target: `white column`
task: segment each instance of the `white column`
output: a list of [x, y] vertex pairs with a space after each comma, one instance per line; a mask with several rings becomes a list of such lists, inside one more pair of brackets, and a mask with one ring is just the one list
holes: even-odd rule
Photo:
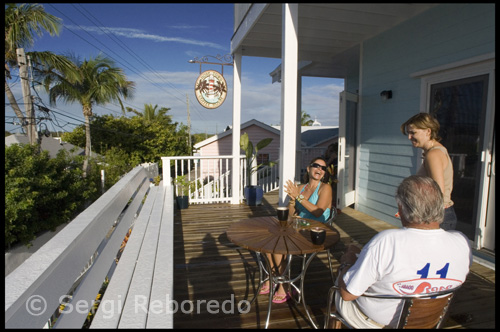
[[287, 196], [284, 190], [284, 185], [288, 179], [294, 181], [295, 175], [296, 155], [295, 151], [296, 147], [297, 107], [298, 45], [298, 4], [282, 4], [282, 68], [281, 113], [280, 154], [280, 160], [279, 175], [280, 179], [279, 200], [279, 206], [286, 205], [287, 200]]
[[241, 53], [234, 53], [233, 56], [234, 63], [233, 68], [233, 113], [232, 136], [232, 167], [231, 171], [232, 175], [232, 181], [231, 185], [232, 191], [232, 195], [231, 204], [240, 204], [240, 194], [241, 190], [240, 185], [240, 157], [241, 153], [240, 150], [241, 122], [241, 67], [242, 57]]
[[302, 178], [300, 177], [300, 173], [302, 165], [302, 161], [303, 155], [302, 157], [301, 140], [301, 132], [302, 108], [301, 103], [302, 97], [301, 99], [302, 93], [302, 78], [300, 75], [297, 80], [297, 100], [296, 123], [296, 152], [295, 175], [295, 180], [301, 182], [302, 182]]

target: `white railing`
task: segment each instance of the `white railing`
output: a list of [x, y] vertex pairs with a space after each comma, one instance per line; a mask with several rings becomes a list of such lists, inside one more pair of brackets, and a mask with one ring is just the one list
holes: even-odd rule
[[[153, 168], [138, 166], [123, 177], [97, 200], [5, 278], [5, 328], [43, 328], [62, 303], [66, 302], [66, 308], [57, 320], [55, 327], [64, 327], [81, 328], [111, 267], [115, 263], [115, 259], [125, 235], [134, 222], [142, 206], [142, 202], [150, 187], [148, 178], [155, 175]], [[87, 268], [86, 274], [82, 277], [80, 273]], [[92, 256], [92, 263], [89, 268], [87, 265]], [[77, 279], [81, 279], [79, 284], [75, 285]], [[73, 310], [68, 312], [70, 305]]]
[[265, 166], [257, 171], [257, 185], [260, 185], [263, 189], [263, 193], [269, 192], [275, 190], [279, 188], [279, 164], [277, 163], [272, 166]]
[[[233, 193], [231, 187], [231, 183], [232, 179], [230, 170], [232, 169], [233, 156], [175, 156], [173, 157], [162, 157], [162, 171], [164, 184], [174, 186], [174, 181], [176, 176], [186, 176], [186, 180], [190, 183], [188, 196], [190, 203], [212, 203], [231, 202]], [[237, 197], [243, 198], [244, 178], [240, 179], [240, 189], [236, 193]], [[244, 160], [240, 156], [240, 161], [239, 165], [241, 174], [244, 174], [245, 168]], [[174, 190], [175, 196], [179, 195], [179, 188], [175, 185]]]
[[[164, 183], [174, 185], [175, 176], [186, 176], [187, 181], [191, 183], [188, 194], [190, 204], [201, 204], [227, 202], [231, 202], [233, 191], [231, 187], [232, 181], [231, 175], [232, 163], [232, 156], [175, 156], [173, 157], [162, 157], [163, 169], [163, 179]], [[276, 165], [272, 167], [263, 167], [255, 174], [252, 182], [262, 186], [264, 192], [268, 192], [277, 189], [279, 185], [279, 167]], [[241, 177], [239, 181], [239, 189], [236, 191], [240, 202], [243, 198], [243, 189], [246, 185], [246, 167], [245, 156], [241, 155], [239, 164]], [[179, 188], [174, 188], [175, 195], [179, 194]]]

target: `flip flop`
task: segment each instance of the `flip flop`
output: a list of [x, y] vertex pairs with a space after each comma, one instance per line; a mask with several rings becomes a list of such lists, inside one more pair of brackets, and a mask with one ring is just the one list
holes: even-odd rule
[[261, 289], [259, 293], [261, 295], [269, 294], [270, 290], [269, 283], [268, 285], [264, 285]]
[[290, 293], [285, 293], [287, 294], [274, 294], [272, 302], [277, 304], [284, 303], [290, 299], [291, 298], [289, 294]]

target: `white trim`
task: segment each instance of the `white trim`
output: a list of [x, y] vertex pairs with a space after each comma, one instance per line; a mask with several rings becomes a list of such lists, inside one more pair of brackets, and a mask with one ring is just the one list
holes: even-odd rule
[[[361, 134], [362, 122], [361, 122], [363, 110], [362, 99], [363, 101], [363, 60], [364, 42], [362, 41], [359, 46], [360, 47], [359, 56], [359, 82], [357, 94], [357, 123], [355, 124], [356, 140], [357, 144], [356, 148], [356, 152], [355, 169], [359, 170], [361, 162]], [[355, 189], [354, 205], [355, 209], [359, 209], [359, 197], [360, 181], [359, 172], [355, 179]]]
[[483, 62], [488, 62], [495, 59], [495, 52], [486, 54], [463, 60], [456, 62], [440, 66], [427, 69], [410, 74], [410, 77], [417, 78], [426, 76], [431, 75], [435, 75], [436, 73], [446, 71], [458, 69], [458, 67], [465, 67], [473, 64], [477, 64]]
[[257, 3], [253, 3], [246, 13], [244, 18], [238, 27], [236, 31], [231, 39], [231, 54], [237, 52], [242, 42], [253, 28], [260, 18], [264, 13], [270, 4]]
[[297, 105], [298, 67], [298, 4], [282, 4], [282, 75], [281, 98], [281, 112], [280, 151], [279, 176], [279, 206], [284, 206], [287, 195], [284, 190], [285, 181], [295, 179], [295, 168], [289, 165], [296, 165], [297, 117], [298, 110]]
[[[270, 73], [269, 74], [272, 78], [272, 83], [279, 82], [277, 83], [281, 83], [281, 64], [280, 64]], [[298, 62], [298, 71], [312, 64], [312, 61], [304, 60]]]
[[[495, 66], [495, 59], [485, 55], [486, 56], [476, 57], [451, 64], [430, 69], [410, 75], [413, 77], [422, 79], [421, 80], [420, 112], [427, 113], [430, 105], [430, 97], [429, 99], [431, 85], [439, 83], [471, 77], [486, 74], [494, 74]], [[425, 76], [420, 74], [425, 72]]]
[[241, 79], [242, 77], [241, 73], [242, 63], [242, 54], [239, 52], [233, 54], [234, 63], [233, 78], [233, 124], [232, 129], [227, 131], [226, 134], [233, 133], [232, 138], [232, 163], [233, 167], [232, 180], [231, 186], [233, 191], [232, 193], [231, 204], [239, 204], [241, 200], [239, 193], [241, 192], [239, 183], [240, 179], [240, 153], [241, 149], [239, 145], [241, 133], [241, 107], [242, 83]]

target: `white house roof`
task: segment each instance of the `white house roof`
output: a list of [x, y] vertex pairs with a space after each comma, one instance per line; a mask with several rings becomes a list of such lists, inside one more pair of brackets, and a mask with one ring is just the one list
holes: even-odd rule
[[[41, 149], [48, 151], [51, 158], [56, 158], [57, 153], [60, 149], [64, 149], [71, 153], [71, 149], [76, 149], [74, 154], [79, 155], [84, 155], [84, 149], [75, 146], [67, 142], [63, 142], [60, 138], [48, 137], [42, 137], [41, 145]], [[5, 137], [5, 144], [7, 147], [13, 144], [28, 144], [29, 142], [27, 135], [17, 134], [13, 134]]]

